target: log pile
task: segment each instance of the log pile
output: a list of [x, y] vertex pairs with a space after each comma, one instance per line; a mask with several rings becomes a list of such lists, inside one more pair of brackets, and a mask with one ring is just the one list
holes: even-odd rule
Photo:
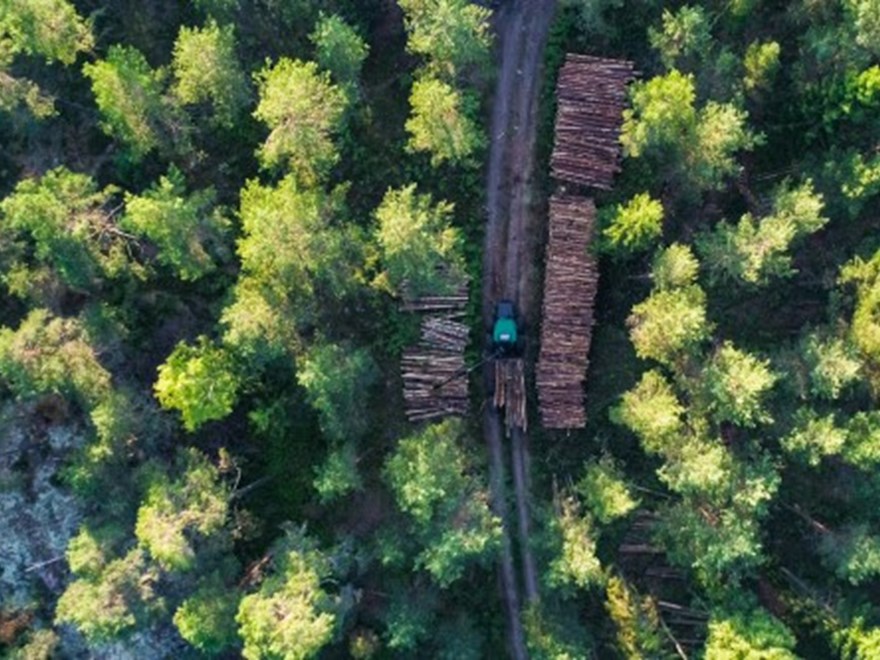
[[536, 374], [540, 413], [544, 428], [583, 428], [586, 422], [583, 400], [583, 386], [588, 366], [588, 356], [594, 320], [593, 307], [598, 287], [598, 261], [588, 250], [594, 230], [595, 208], [592, 199], [572, 196], [554, 196], [550, 201], [549, 240], [547, 250], [540, 349]]
[[505, 425], [508, 437], [513, 428], [520, 428], [523, 432], [527, 431], [526, 400], [524, 370], [524, 364], [522, 359], [506, 359], [502, 358], [495, 361], [495, 379], [494, 402], [495, 408], [505, 408]]
[[454, 294], [446, 296], [426, 296], [405, 301], [402, 306], [403, 310], [429, 312], [421, 321], [421, 338], [418, 344], [405, 350], [401, 362], [405, 413], [411, 422], [427, 421], [451, 415], [465, 416], [468, 411], [468, 381], [465, 371], [465, 351], [469, 338], [469, 326], [453, 319], [463, 316], [467, 298], [466, 285]]
[[594, 57], [569, 53], [559, 73], [557, 85], [557, 111], [554, 149], [551, 160], [552, 176], [558, 180], [607, 190], [611, 188], [614, 175], [620, 168], [620, 135], [628, 85], [636, 76], [632, 62]]

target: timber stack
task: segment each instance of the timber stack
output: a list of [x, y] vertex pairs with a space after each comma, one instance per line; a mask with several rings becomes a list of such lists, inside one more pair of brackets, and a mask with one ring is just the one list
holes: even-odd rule
[[586, 423], [583, 388], [588, 366], [588, 356], [594, 320], [593, 309], [598, 286], [598, 266], [596, 258], [589, 251], [595, 225], [595, 207], [591, 198], [559, 195], [550, 199], [549, 239], [547, 249], [541, 339], [536, 375], [540, 414], [544, 427], [557, 429], [582, 428]]
[[495, 408], [505, 408], [505, 426], [508, 437], [513, 428], [518, 428], [525, 432], [527, 431], [526, 401], [525, 388], [524, 365], [523, 360], [518, 358], [503, 358], [495, 360], [495, 381], [494, 402]]
[[569, 53], [559, 73], [557, 85], [557, 110], [554, 148], [551, 159], [552, 176], [558, 180], [606, 190], [611, 189], [614, 175], [620, 170], [620, 136], [623, 119], [623, 111], [627, 97], [627, 86], [636, 76], [633, 63], [628, 61], [600, 58]]
[[429, 312], [421, 321], [421, 338], [418, 344], [404, 350], [401, 363], [405, 412], [410, 422], [428, 421], [448, 416], [465, 416], [469, 410], [468, 381], [465, 372], [465, 351], [469, 338], [469, 327], [455, 319], [464, 315], [467, 301], [467, 290], [463, 287], [453, 295], [443, 296], [426, 296], [405, 301], [402, 306], [403, 310]]

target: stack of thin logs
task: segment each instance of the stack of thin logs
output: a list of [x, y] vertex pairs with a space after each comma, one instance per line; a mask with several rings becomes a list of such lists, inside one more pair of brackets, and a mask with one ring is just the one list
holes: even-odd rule
[[461, 288], [456, 294], [449, 296], [429, 296], [407, 301], [402, 308], [406, 310], [435, 312], [424, 317], [421, 323], [421, 339], [418, 344], [405, 350], [401, 362], [405, 413], [411, 422], [427, 421], [451, 415], [466, 416], [468, 409], [468, 382], [465, 372], [465, 352], [469, 337], [469, 326], [453, 319], [463, 315], [467, 297], [466, 288]]
[[586, 422], [583, 387], [588, 367], [588, 356], [594, 320], [593, 309], [598, 286], [598, 261], [588, 250], [594, 231], [595, 209], [592, 199], [573, 196], [554, 196], [550, 201], [549, 237], [547, 252], [540, 349], [536, 377], [541, 419], [545, 428], [583, 428]]
[[463, 316], [468, 297], [467, 283], [465, 282], [451, 294], [445, 295], [430, 295], [412, 298], [405, 296], [400, 308], [404, 311], [429, 313], [449, 315], [456, 317]]
[[620, 170], [620, 136], [628, 85], [636, 76], [632, 62], [592, 57], [569, 53], [559, 73], [557, 85], [557, 111], [554, 149], [551, 160], [552, 176], [559, 180], [607, 190], [612, 188], [614, 174]]
[[495, 408], [505, 408], [505, 426], [508, 437], [513, 428], [518, 428], [525, 432], [527, 428], [525, 384], [523, 359], [502, 358], [495, 361], [495, 381], [494, 402]]

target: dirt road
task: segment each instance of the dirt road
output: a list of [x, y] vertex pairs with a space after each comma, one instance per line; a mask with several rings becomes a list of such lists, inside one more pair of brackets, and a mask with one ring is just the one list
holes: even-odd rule
[[[487, 327], [491, 324], [495, 302], [503, 298], [515, 300], [521, 318], [534, 322], [536, 316], [534, 307], [536, 279], [534, 257], [541, 219], [535, 203], [535, 151], [538, 123], [538, 103], [544, 47], [555, 7], [555, 0], [511, 0], [498, 12], [497, 25], [500, 42], [500, 64], [493, 105], [487, 185], [488, 218], [484, 252], [483, 293], [483, 315]], [[528, 658], [520, 616], [522, 603], [510, 536], [511, 522], [507, 506], [502, 427], [497, 411], [488, 404], [485, 409], [483, 426], [490, 457], [490, 481], [494, 510], [505, 523], [500, 564], [500, 579], [508, 622], [509, 653], [515, 658]], [[517, 513], [517, 533], [523, 572], [522, 584], [527, 603], [538, 599], [538, 578], [530, 543], [530, 520], [528, 489], [528, 444], [526, 434], [514, 432], [511, 439], [511, 462]], [[490, 363], [483, 370], [487, 388], [491, 387], [494, 366]]]

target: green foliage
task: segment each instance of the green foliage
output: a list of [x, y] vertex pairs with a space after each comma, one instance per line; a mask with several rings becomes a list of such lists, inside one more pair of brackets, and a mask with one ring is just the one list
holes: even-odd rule
[[138, 511], [135, 533], [140, 543], [161, 566], [167, 570], [185, 571], [193, 569], [197, 556], [193, 541], [198, 537], [208, 537], [218, 532], [227, 520], [228, 498], [225, 487], [219, 483], [217, 470], [207, 458], [195, 449], [190, 449], [180, 455], [181, 475], [173, 480], [161, 471], [155, 471], [151, 474], [144, 499]]
[[198, 650], [210, 656], [216, 655], [236, 644], [238, 638], [236, 633], [235, 618], [239, 603], [239, 598], [236, 591], [225, 586], [215, 574], [180, 605], [173, 617], [174, 623], [183, 638]]
[[223, 418], [232, 411], [240, 384], [234, 361], [226, 349], [214, 347], [207, 338], [202, 335], [194, 346], [180, 342], [158, 370], [158, 376], [153, 389], [162, 407], [180, 411], [184, 427], [190, 432], [194, 431], [206, 422]]
[[416, 193], [415, 183], [403, 188], [388, 190], [375, 213], [378, 222], [377, 240], [382, 251], [384, 276], [377, 284], [384, 286], [386, 282], [393, 292], [414, 297], [426, 294], [449, 293], [463, 281], [464, 265], [459, 246], [459, 233], [451, 225], [453, 205], [444, 201], [434, 205], [430, 195]]
[[880, 4], [875, 0], [847, 0], [843, 3], [849, 12], [856, 31], [856, 43], [870, 52], [874, 55], [880, 55]]
[[634, 306], [627, 322], [630, 329], [630, 336], [638, 356], [644, 359], [652, 359], [665, 365], [671, 365], [696, 348], [708, 337], [711, 328], [706, 316], [706, 297], [704, 291], [695, 285], [675, 289], [655, 291], [645, 300]]
[[56, 624], [72, 624], [89, 640], [95, 642], [110, 640], [130, 630], [148, 614], [150, 602], [156, 599], [154, 588], [156, 576], [147, 569], [144, 557], [140, 550], [135, 549], [122, 558], [109, 562], [100, 575], [75, 579], [68, 586], [57, 602], [55, 617]]
[[832, 533], [824, 536], [820, 545], [820, 551], [827, 564], [833, 569], [837, 576], [856, 586], [880, 574], [880, 538], [871, 532], [866, 524], [855, 524], [838, 533]]
[[668, 69], [679, 68], [682, 63], [698, 61], [707, 55], [711, 42], [710, 25], [709, 18], [702, 7], [684, 5], [674, 13], [664, 8], [662, 19], [662, 30], [649, 28], [648, 35], [651, 46], [659, 52], [664, 66]]
[[301, 360], [297, 374], [298, 383], [305, 389], [310, 404], [318, 411], [322, 430], [329, 439], [338, 442], [359, 440], [367, 430], [370, 389], [379, 376], [378, 368], [366, 349], [357, 349], [346, 343], [337, 344], [324, 342], [311, 346]]
[[219, 126], [231, 128], [240, 120], [244, 109], [250, 101], [250, 92], [247, 79], [235, 52], [236, 46], [233, 25], [220, 27], [212, 19], [202, 28], [181, 28], [174, 46], [172, 68], [174, 79], [172, 92], [180, 103], [186, 105], [209, 103], [214, 107], [212, 121]]
[[155, 149], [187, 151], [186, 137], [189, 127], [179, 110], [163, 93], [167, 72], [163, 69], [152, 70], [142, 52], [130, 46], [115, 45], [110, 47], [106, 58], [83, 66], [83, 74], [90, 79], [93, 93], [103, 118], [101, 125], [105, 133], [121, 141], [127, 149], [132, 159], [138, 160]]
[[330, 73], [336, 83], [342, 85], [357, 85], [363, 64], [369, 52], [369, 46], [353, 27], [349, 25], [338, 15], [322, 15], [309, 38], [315, 46], [315, 59], [322, 68]]
[[76, 536], [70, 538], [65, 555], [71, 572], [81, 577], [87, 578], [98, 578], [110, 560], [110, 553], [115, 543], [119, 539], [121, 530], [115, 527], [106, 527], [95, 529], [86, 526], [82, 526]]
[[569, 497], [560, 497], [556, 504], [557, 514], [552, 523], [561, 539], [559, 553], [549, 564], [547, 578], [549, 585], [556, 588], [571, 586], [582, 588], [602, 585], [605, 579], [605, 575], [596, 553], [596, 543], [598, 534], [591, 516], [582, 514], [576, 501]]
[[408, 33], [407, 48], [412, 53], [423, 56], [427, 59], [426, 67], [430, 72], [452, 79], [474, 67], [481, 68], [487, 66], [491, 41], [489, 26], [490, 11], [465, 0], [400, 0], [399, 3], [404, 12], [404, 21]]
[[791, 266], [792, 257], [789, 252], [793, 244], [804, 237], [821, 229], [829, 220], [821, 214], [824, 206], [822, 195], [814, 192], [812, 183], [809, 179], [799, 186], [793, 187], [787, 182], [775, 190], [773, 197], [773, 209], [770, 215], [758, 221], [749, 214], [744, 214], [735, 228], [725, 221], [720, 222], [713, 231], [699, 236], [696, 243], [698, 251], [709, 268], [710, 281], [717, 282], [741, 281], [753, 285], [767, 285], [774, 277], [791, 277], [795, 272]]
[[138, 196], [126, 194], [126, 212], [120, 224], [125, 229], [150, 240], [159, 248], [158, 261], [174, 269], [178, 276], [185, 281], [197, 280], [215, 268], [209, 249], [213, 245], [222, 244], [222, 236], [228, 226], [228, 221], [217, 212], [210, 210], [215, 196], [211, 188], [186, 196], [184, 175], [172, 165], [167, 175], [162, 177], [154, 187]]
[[830, 400], [838, 399], [844, 390], [858, 380], [861, 374], [862, 366], [854, 347], [848, 342], [839, 338], [823, 339], [815, 334], [810, 334], [802, 341], [800, 347], [801, 353], [809, 371], [810, 381], [810, 395]]
[[322, 588], [322, 581], [330, 575], [328, 560], [304, 537], [298, 539], [289, 537], [274, 556], [274, 573], [264, 580], [257, 592], [247, 595], [241, 600], [236, 617], [240, 635], [244, 642], [243, 656], [249, 660], [258, 660], [262, 658], [287, 658], [293, 660], [312, 657], [333, 638], [337, 623], [335, 600]]
[[360, 490], [362, 486], [360, 475], [358, 471], [356, 450], [352, 443], [347, 442], [340, 447], [332, 449], [323, 464], [318, 467], [315, 479], [313, 483], [322, 503], [328, 503], [338, 499], [353, 491]]
[[779, 68], [779, 57], [781, 49], [779, 43], [775, 41], [760, 42], [756, 41], [749, 45], [744, 58], [745, 74], [743, 78], [743, 84], [746, 90], [751, 92], [770, 89]]
[[255, 75], [259, 93], [259, 103], [253, 115], [267, 125], [270, 131], [269, 136], [257, 152], [263, 167], [275, 168], [283, 165], [290, 169], [301, 183], [310, 184], [322, 180], [339, 159], [339, 154], [332, 138], [341, 130], [343, 114], [346, 108], [346, 97], [340, 88], [332, 84], [329, 72], [320, 72], [316, 63], [282, 58], [273, 66], [267, 66]]
[[730, 342], [726, 342], [715, 353], [704, 374], [704, 387], [710, 400], [709, 409], [717, 422], [729, 422], [745, 428], [772, 421], [764, 406], [764, 398], [777, 380], [777, 376], [770, 371], [768, 362], [735, 348]]
[[117, 240], [115, 225], [106, 209], [113, 189], [100, 190], [89, 176], [72, 172], [63, 166], [49, 171], [39, 179], [24, 179], [17, 184], [13, 192], [0, 203], [4, 224], [2, 232], [9, 238], [26, 237], [25, 247], [31, 247], [35, 263], [47, 265], [70, 287], [83, 289], [95, 287], [104, 270], [112, 270], [112, 262], [121, 250]]
[[429, 635], [430, 626], [434, 623], [435, 615], [433, 598], [407, 598], [398, 596], [392, 600], [386, 619], [388, 648], [397, 651], [415, 651], [419, 643]]
[[758, 606], [754, 606], [745, 612], [714, 614], [709, 622], [705, 653], [706, 660], [731, 660], [735, 658], [773, 660], [795, 660], [798, 656], [794, 654], [795, 639], [793, 634], [779, 621]]
[[669, 246], [658, 251], [653, 261], [651, 273], [655, 288], [662, 290], [671, 290], [690, 286], [696, 283], [699, 270], [699, 264], [690, 247], [679, 243], [674, 243]]
[[814, 467], [819, 465], [823, 457], [836, 455], [840, 454], [847, 439], [847, 434], [846, 430], [836, 425], [834, 415], [829, 415], [822, 417], [817, 416], [815, 412], [808, 410], [800, 410], [796, 417], [796, 426], [790, 433], [781, 440], [782, 447], [789, 453], [801, 458], [809, 465]]
[[880, 654], [880, 627], [867, 627], [863, 617], [857, 617], [850, 625], [837, 632], [834, 637], [836, 645], [840, 647], [840, 657], [844, 660], [871, 660]]
[[560, 621], [538, 603], [533, 603], [526, 606], [522, 616], [529, 657], [539, 660], [586, 660], [591, 650], [591, 645], [586, 637], [575, 623], [570, 621]]
[[489, 558], [500, 542], [500, 521], [489, 511], [487, 491], [474, 474], [470, 458], [461, 447], [463, 431], [460, 421], [448, 420], [431, 426], [398, 442], [398, 447], [386, 463], [385, 475], [395, 496], [398, 507], [412, 519], [412, 526], [423, 549], [415, 564], [425, 568], [440, 586], [445, 587], [461, 577], [467, 564]]
[[581, 496], [588, 511], [602, 524], [607, 524], [633, 511], [639, 504], [638, 500], [633, 497], [623, 477], [622, 473], [609, 456], [605, 455], [600, 460], [587, 464], [584, 475], [577, 484], [576, 489]]
[[857, 413], [851, 417], [847, 426], [847, 439], [843, 449], [843, 456], [850, 463], [865, 470], [873, 469], [880, 461], [880, 415], [875, 411]]
[[55, 393], [71, 398], [85, 406], [95, 405], [109, 392], [111, 376], [99, 363], [96, 352], [78, 320], [53, 317], [47, 310], [35, 309], [29, 313], [15, 332], [7, 328], [0, 329], [0, 375], [18, 397], [34, 397], [42, 394]]
[[603, 235], [609, 242], [612, 248], [627, 251], [636, 251], [648, 248], [662, 235], [664, 211], [661, 202], [652, 198], [648, 193], [641, 193], [636, 195], [625, 204], [617, 204], [610, 225], [603, 230]]
[[616, 628], [616, 637], [619, 648], [625, 657], [631, 660], [646, 657], [662, 657], [663, 641], [660, 632], [660, 620], [656, 605], [650, 597], [640, 597], [635, 591], [622, 577], [610, 576], [607, 581], [605, 607]]
[[632, 108], [624, 110], [624, 122], [620, 139], [628, 157], [637, 158], [653, 150], [681, 148], [684, 142], [690, 139], [697, 120], [694, 104], [696, 96], [693, 76], [673, 70], [664, 76], [658, 76], [646, 81], [634, 83], [630, 89]]
[[620, 405], [612, 410], [612, 420], [627, 427], [639, 436], [647, 450], [654, 452], [660, 452], [668, 439], [675, 438], [683, 428], [682, 416], [686, 410], [678, 399], [671, 385], [659, 371], [652, 370], [644, 373], [639, 383], [632, 389], [623, 395]]
[[426, 152], [431, 154], [431, 164], [436, 167], [445, 162], [460, 164], [473, 162], [473, 158], [485, 145], [485, 137], [473, 118], [477, 110], [475, 100], [439, 79], [423, 76], [414, 83], [410, 98], [411, 116], [406, 123], [406, 130], [411, 134], [406, 149], [415, 152]]
[[621, 141], [628, 156], [635, 158], [646, 156], [663, 161], [665, 166], [698, 190], [721, 188], [725, 180], [739, 171], [739, 166], [733, 157], [737, 151], [753, 149], [763, 139], [746, 127], [747, 114], [732, 104], [710, 101], [699, 111], [695, 108], [696, 90], [693, 76], [672, 69], [668, 74], [632, 84], [631, 91], [632, 108], [625, 110]]
[[0, 39], [3, 43], [3, 51], [20, 52], [44, 57], [47, 62], [58, 61], [67, 65], [73, 64], [79, 52], [90, 51], [94, 44], [90, 21], [85, 21], [78, 15], [74, 6], [66, 0], [6, 0], [0, 10]]

